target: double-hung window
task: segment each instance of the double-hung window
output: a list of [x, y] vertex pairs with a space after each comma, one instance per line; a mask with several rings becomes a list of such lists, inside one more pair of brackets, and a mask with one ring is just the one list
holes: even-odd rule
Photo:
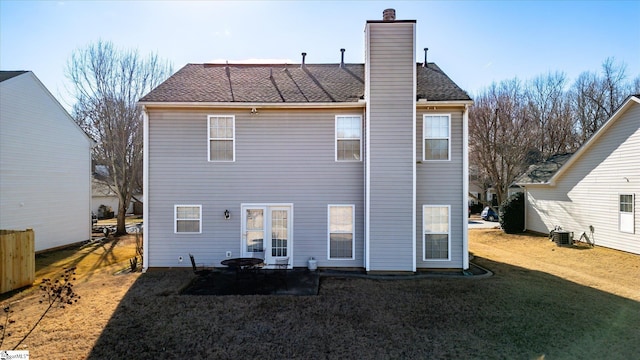
[[362, 121], [361, 116], [353, 115], [339, 115], [335, 117], [335, 161], [361, 161], [361, 135]]
[[354, 259], [354, 251], [355, 247], [354, 240], [354, 205], [328, 205], [328, 258], [331, 260], [346, 260]]
[[235, 161], [235, 117], [231, 115], [208, 115], [208, 137], [209, 161]]
[[620, 232], [635, 233], [634, 214], [634, 194], [619, 194], [619, 222]]
[[201, 224], [202, 216], [201, 205], [174, 205], [174, 233], [201, 233]]
[[450, 148], [451, 116], [448, 114], [430, 114], [423, 117], [423, 135], [424, 139], [423, 150], [423, 160], [450, 160]]
[[450, 205], [423, 205], [423, 250], [424, 248], [423, 260], [450, 260]]

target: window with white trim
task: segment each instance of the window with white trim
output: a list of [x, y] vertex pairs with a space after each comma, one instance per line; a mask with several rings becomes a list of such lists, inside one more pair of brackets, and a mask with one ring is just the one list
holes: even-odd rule
[[450, 260], [450, 210], [450, 205], [423, 205], [423, 260]]
[[328, 258], [331, 260], [349, 260], [354, 259], [354, 251], [355, 247], [354, 240], [354, 219], [355, 205], [328, 205]]
[[209, 161], [235, 161], [235, 116], [229, 115], [208, 115], [208, 139]]
[[634, 212], [634, 194], [619, 194], [619, 227], [621, 232], [635, 233]]
[[174, 233], [201, 233], [201, 205], [174, 205]]
[[448, 114], [431, 114], [423, 116], [423, 160], [450, 160], [450, 134], [451, 116]]
[[353, 115], [339, 115], [335, 117], [335, 161], [361, 161], [361, 136], [362, 132], [361, 129], [362, 121], [361, 116]]

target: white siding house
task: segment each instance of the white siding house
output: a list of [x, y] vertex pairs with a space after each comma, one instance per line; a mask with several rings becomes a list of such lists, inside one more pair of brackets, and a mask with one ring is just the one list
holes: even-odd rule
[[411, 272], [431, 268], [468, 269], [467, 238], [467, 112], [473, 100], [434, 63], [416, 63], [416, 20], [395, 20], [395, 11], [385, 11], [386, 18], [365, 23], [365, 64], [346, 63], [306, 64], [304, 55], [301, 64], [188, 64], [140, 100], [145, 115], [144, 268], [190, 266], [179, 260], [195, 252], [199, 262], [216, 266], [227, 257], [263, 256], [267, 264], [287, 260], [290, 267], [304, 267], [312, 256], [322, 268], [362, 268], [370, 272]]
[[31, 227], [34, 231], [36, 252], [91, 239], [91, 149], [93, 142], [75, 123], [67, 112], [31, 71], [1, 71], [0, 76], [0, 229], [21, 230]]
[[576, 240], [584, 233], [594, 244], [633, 253], [640, 254], [640, 213], [638, 209], [640, 190], [640, 97], [636, 95], [629, 97], [604, 125], [574, 154], [556, 171], [545, 179], [535, 181], [535, 176], [525, 176], [518, 184], [525, 187], [526, 201], [525, 218], [527, 230], [545, 233], [558, 226], [567, 231], [573, 232]]

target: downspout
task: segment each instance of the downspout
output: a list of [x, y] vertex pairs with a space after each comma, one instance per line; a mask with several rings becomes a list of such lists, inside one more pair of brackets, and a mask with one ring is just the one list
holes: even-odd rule
[[149, 260], [148, 256], [149, 252], [149, 240], [148, 242], [149, 230], [148, 222], [149, 218], [149, 203], [150, 199], [149, 192], [149, 119], [146, 107], [143, 104], [142, 108], [143, 122], [143, 194], [145, 198], [143, 204], [143, 257], [142, 272], [146, 272], [149, 266]]
[[463, 270], [467, 270], [469, 266], [468, 231], [468, 198], [469, 186], [468, 181], [469, 177], [468, 140], [468, 117], [469, 105], [465, 105], [463, 116], [463, 149], [462, 153], [463, 157], [463, 165], [462, 163], [463, 171], [462, 212], [462, 226], [463, 224], [462, 238], [463, 242], [462, 247], [463, 254], [462, 263]]
[[365, 104], [365, 108], [362, 109], [363, 123], [363, 150], [362, 152], [364, 157], [363, 162], [364, 169], [363, 174], [363, 203], [364, 207], [363, 211], [364, 215], [364, 231], [363, 252], [364, 256], [363, 263], [364, 267], [367, 272], [369, 267], [368, 258], [368, 251], [369, 247], [368, 240], [368, 189], [367, 160], [368, 137], [367, 133], [368, 131], [367, 122], [367, 109]]
[[[417, 120], [416, 119], [417, 113], [416, 109], [417, 93], [417, 67], [412, 63], [413, 72], [412, 75], [412, 82], [413, 80], [412, 89], [413, 96], [412, 103], [412, 173], [413, 177], [412, 181], [412, 230], [413, 243], [412, 250], [412, 272], [417, 272], [417, 238], [416, 234], [417, 230], [417, 221], [416, 217], [417, 209], [417, 173], [416, 156], [417, 142], [416, 138], [417, 134], [416, 124]], [[413, 45], [414, 53], [415, 55], [416, 41], [416, 25], [414, 22], [413, 27]]]
[[365, 88], [364, 99], [366, 103], [365, 106], [365, 141], [366, 145], [365, 154], [365, 270], [370, 272], [370, 144], [370, 105], [370, 80], [369, 76], [370, 70], [369, 58], [370, 60], [369, 47], [369, 24], [365, 24]]
[[528, 196], [529, 198], [528, 192], [528, 188], [525, 186], [523, 186], [524, 190], [523, 194], [524, 196], [524, 200], [523, 198], [524, 204], [524, 227], [523, 232], [525, 232], [527, 231], [528, 221], [527, 222], [528, 216]]

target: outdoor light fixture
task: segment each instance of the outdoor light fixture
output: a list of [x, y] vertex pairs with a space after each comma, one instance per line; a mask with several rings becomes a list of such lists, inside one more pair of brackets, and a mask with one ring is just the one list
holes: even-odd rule
[[224, 215], [225, 219], [228, 219], [226, 220], [230, 219], [230, 214], [229, 210], [225, 210]]

